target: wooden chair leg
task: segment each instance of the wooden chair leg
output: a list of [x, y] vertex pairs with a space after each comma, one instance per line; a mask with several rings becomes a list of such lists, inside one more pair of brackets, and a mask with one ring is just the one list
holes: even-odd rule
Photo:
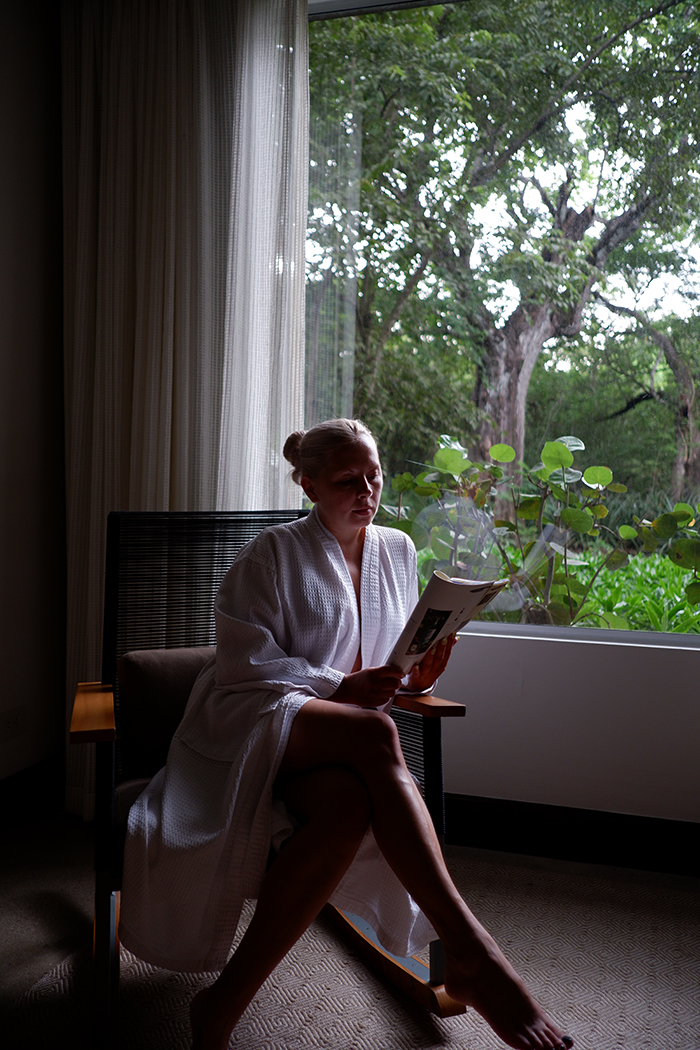
[[119, 956], [118, 924], [120, 893], [112, 888], [109, 873], [96, 872], [93, 960], [93, 1035], [95, 1048], [110, 1048], [116, 1046], [118, 1024]]
[[338, 931], [343, 939], [356, 950], [370, 967], [425, 1009], [442, 1018], [466, 1013], [466, 1007], [450, 998], [444, 987], [444, 953], [441, 942], [437, 941], [430, 944], [430, 966], [416, 957], [402, 958], [393, 955], [380, 945], [374, 931], [369, 924], [357, 916], [327, 904], [321, 913]]

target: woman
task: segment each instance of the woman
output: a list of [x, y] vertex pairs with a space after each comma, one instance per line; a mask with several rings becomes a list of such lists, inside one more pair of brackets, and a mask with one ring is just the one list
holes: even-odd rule
[[[222, 969], [215, 983], [195, 996], [190, 1011], [197, 1050], [224, 1050], [239, 1019], [261, 985], [329, 899], [370, 920], [384, 945], [399, 955], [414, 951], [438, 933], [446, 952], [446, 989], [453, 998], [477, 1009], [506, 1043], [518, 1050], [562, 1050], [572, 1043], [545, 1015], [454, 888], [422, 798], [405, 765], [394, 725], [387, 713], [403, 675], [385, 662], [416, 600], [415, 550], [403, 533], [371, 525], [383, 490], [376, 442], [359, 421], [334, 420], [290, 436], [283, 451], [314, 509], [307, 519], [267, 530], [240, 553], [223, 583], [216, 602], [217, 656], [199, 677], [170, 750], [168, 763], [131, 810], [126, 855], [121, 940], [142, 958], [173, 969]], [[430, 688], [447, 664], [453, 640], [432, 650], [410, 674], [405, 687], [418, 692]], [[234, 955], [225, 963], [245, 897], [257, 897], [256, 911]], [[279, 850], [265, 873], [271, 842]]]

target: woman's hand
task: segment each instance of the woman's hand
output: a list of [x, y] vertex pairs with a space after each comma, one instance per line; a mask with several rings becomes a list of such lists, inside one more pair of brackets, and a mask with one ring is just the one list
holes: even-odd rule
[[421, 662], [415, 665], [410, 672], [406, 688], [411, 691], [421, 692], [431, 688], [445, 669], [457, 638], [456, 633], [444, 639], [426, 653]]
[[403, 679], [403, 673], [398, 667], [388, 665], [377, 667], [369, 667], [346, 675], [335, 693], [328, 698], [339, 703], [345, 703], [367, 708], [376, 708], [392, 700]]

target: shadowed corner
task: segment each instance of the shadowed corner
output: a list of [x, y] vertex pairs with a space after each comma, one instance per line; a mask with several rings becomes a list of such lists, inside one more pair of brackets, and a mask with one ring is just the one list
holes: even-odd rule
[[[34, 1047], [50, 1046], [52, 1050], [91, 1050], [91, 963], [92, 957], [91, 928], [86, 939], [83, 928], [80, 944], [47, 970], [28, 990], [20, 993], [4, 989], [0, 993], [0, 1026], [3, 1050], [27, 1050]], [[56, 942], [46, 952], [52, 955], [59, 951], [59, 945], [74, 944], [77, 938], [71, 935]], [[57, 906], [54, 900], [50, 906], [65, 917], [71, 909], [66, 907], [64, 900]], [[24, 961], [20, 955], [18, 963], [21, 967]], [[84, 916], [75, 916], [84, 924]]]

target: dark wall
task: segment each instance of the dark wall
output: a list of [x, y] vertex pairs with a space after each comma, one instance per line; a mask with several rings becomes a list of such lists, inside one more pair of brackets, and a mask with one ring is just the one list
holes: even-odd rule
[[6, 0], [0, 4], [0, 778], [62, 752], [65, 720], [65, 530], [63, 422], [60, 5], [58, 0]]

